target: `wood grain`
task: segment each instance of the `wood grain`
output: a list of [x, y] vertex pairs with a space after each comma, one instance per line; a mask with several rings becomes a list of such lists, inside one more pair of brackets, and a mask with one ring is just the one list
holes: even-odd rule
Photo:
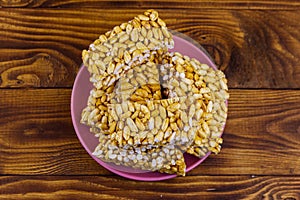
[[71, 120], [70, 107], [71, 90], [57, 89], [50, 89], [46, 90], [0, 90], [0, 119], [0, 174], [76, 174], [77, 172], [87, 174], [94, 172], [107, 174], [106, 170], [95, 163], [87, 153], [79, 142], [74, 131]]
[[[199, 42], [210, 53], [217, 64], [227, 74], [230, 88], [300, 88], [300, 23], [300, 9], [283, 11], [271, 10], [262, 11], [258, 10], [212, 9], [164, 9], [160, 9], [162, 18], [165, 19], [170, 29], [182, 32]], [[86, 8], [80, 9], [29, 9], [0, 9], [0, 87], [4, 88], [19, 87], [71, 87], [75, 78], [77, 70], [81, 64], [81, 51], [86, 48], [99, 34], [111, 29], [112, 27], [130, 19], [137, 14], [141, 13], [143, 9], [128, 10], [124, 9], [90, 9]], [[288, 5], [294, 8], [298, 6], [298, 1], [289, 1]], [[265, 1], [266, 6], [272, 3], [277, 4], [272, 1]], [[42, 1], [29, 1], [33, 4], [38, 4]], [[28, 1], [7, 1], [20, 3]], [[249, 6], [260, 4], [249, 3]], [[245, 0], [239, 3], [247, 4]], [[285, 0], [278, 3], [283, 4]]]
[[13, 0], [15, 1], [7, 0], [0, 0], [0, 7], [35, 7], [68, 8], [76, 8], [80, 7], [99, 8], [124, 8], [130, 9], [143, 8], [143, 9], [156, 8], [163, 9], [161, 8], [174, 9], [193, 9], [214, 8], [218, 7], [224, 9], [275, 9], [294, 10], [298, 9], [300, 5], [299, 1], [295, 0], [264, 0], [266, 1], [256, 0], [249, 1], [247, 0], [216, 0], [212, 1], [206, 0], [191, 0], [187, 2], [184, 2], [176, 0], [170, 0], [164, 1], [154, 0], [140, 1], [134, 0], [120, 1], [112, 0], [114, 1], [100, 0], [63, 0], [59, 1], [51, 0]]
[[300, 198], [299, 189], [300, 191], [300, 176], [293, 177], [279, 176], [275, 177], [271, 176], [264, 176], [258, 177], [252, 176], [191, 176], [153, 183], [154, 182], [138, 182], [125, 179], [120, 177], [80, 176], [49, 176], [5, 176], [0, 178], [0, 199], [82, 199], [175, 199], [211, 199], [222, 199], [226, 200], [237, 199], [272, 199], [295, 200]]
[[[300, 109], [299, 105], [300, 99], [300, 91], [278, 90], [231, 90], [231, 95], [229, 103], [229, 113], [224, 136], [224, 141], [223, 150], [220, 155], [215, 156], [216, 161], [208, 160], [203, 165], [205, 173], [214, 173], [214, 170], [221, 174], [255, 174], [259, 171], [259, 174], [296, 174], [300, 173], [299, 142], [300, 144]], [[216, 164], [221, 168], [217, 169], [213, 169], [212, 164]]]
[[[0, 89], [0, 174], [29, 175], [106, 175], [111, 174], [96, 163], [84, 150], [79, 142], [73, 129], [70, 117], [70, 89], [29, 89], [25, 90], [15, 89]], [[224, 144], [221, 152], [218, 156], [212, 155], [202, 164], [187, 174], [191, 175], [226, 175], [230, 174], [239, 175], [300, 175], [300, 154], [299, 150], [300, 140], [300, 90], [230, 90], [231, 98], [229, 102], [229, 114], [224, 136]]]
[[[300, 0], [294, 0], [191, 0], [187, 1], [169, 0], [165, 1], [155, 0], [138, 1], [134, 0], [119, 1], [93, 0], [0, 0], [0, 199], [128, 199], [270, 199], [295, 200], [300, 199], [300, 70]], [[187, 176], [159, 182], [139, 182], [126, 179], [116, 175], [102, 167], [88, 155], [78, 140], [71, 121], [70, 102], [73, 83], [81, 63], [81, 52], [100, 34], [150, 8], [158, 10], [170, 29], [181, 32], [198, 42], [205, 48], [228, 78], [230, 90], [229, 113], [224, 135], [223, 149], [219, 155], [212, 155], [199, 166], [187, 173]]]

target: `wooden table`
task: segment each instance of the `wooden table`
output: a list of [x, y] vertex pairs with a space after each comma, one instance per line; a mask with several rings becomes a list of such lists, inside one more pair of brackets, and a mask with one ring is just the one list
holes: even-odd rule
[[[0, 193], [0, 199], [282, 199], [289, 200], [300, 199], [300, 2], [296, 0], [282, 0], [248, 1], [244, 0], [210, 1], [201, 0], [181, 1], [108, 1], [92, 0], [88, 1], [72, 0], [2, 0], [0, 12]], [[224, 144], [221, 153], [216, 156], [212, 155], [202, 164], [187, 174], [187, 176], [159, 182], [142, 182], [129, 180], [111, 173], [96, 163], [86, 152], [78, 140], [72, 125], [70, 113], [70, 99], [74, 80], [81, 63], [81, 52], [100, 34], [144, 11], [149, 8], [156, 8], [167, 23], [170, 29], [182, 32], [200, 43], [212, 56], [221, 70], [225, 72], [229, 81], [230, 95], [228, 119], [224, 135]]]

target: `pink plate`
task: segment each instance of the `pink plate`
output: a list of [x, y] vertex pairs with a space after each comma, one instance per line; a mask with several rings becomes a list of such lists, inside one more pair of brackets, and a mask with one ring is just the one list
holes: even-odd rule
[[[127, 167], [118, 166], [112, 163], [107, 163], [92, 155], [92, 151], [93, 152], [98, 143], [98, 139], [93, 134], [89, 132], [89, 127], [80, 123], [82, 109], [86, 107], [87, 101], [92, 85], [89, 81], [89, 73], [86, 68], [82, 66], [79, 71], [75, 80], [72, 92], [71, 101], [71, 113], [73, 125], [75, 129], [77, 135], [81, 143], [89, 154], [95, 160], [101, 165], [110, 171], [121, 176], [131, 179], [145, 181], [156, 181], [174, 178], [177, 175], [173, 175], [156, 172], [152, 172], [139, 170], [135, 170], [131, 168]], [[215, 65], [204, 50], [202, 50], [200, 46], [193, 45], [196, 43], [190, 39], [187, 40], [182, 38], [183, 36], [179, 37], [174, 35], [175, 47], [171, 51], [176, 51], [188, 56], [194, 58], [198, 59], [201, 63], [205, 63], [217, 70], [217, 68]], [[190, 171], [201, 163], [208, 157], [210, 153], [209, 153], [204, 157], [200, 159], [194, 156], [185, 153], [184, 156], [186, 163], [187, 167], [186, 172]], [[192, 41], [193, 43], [189, 42]]]

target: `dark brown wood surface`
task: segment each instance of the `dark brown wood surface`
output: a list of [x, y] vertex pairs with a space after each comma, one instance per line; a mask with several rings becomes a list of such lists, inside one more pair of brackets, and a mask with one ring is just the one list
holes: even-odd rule
[[63, 7], [70, 8], [86, 7], [99, 8], [125, 8], [129, 9], [140, 8], [147, 9], [151, 8], [160, 9], [168, 8], [189, 9], [210, 8], [233, 9], [274, 9], [278, 10], [289, 9], [294, 10], [300, 7], [300, 2], [296, 0], [254, 0], [250, 1], [246, 0], [216, 0], [212, 1], [208, 0], [191, 0], [187, 2], [175, 0], [170, 0], [162, 1], [156, 0], [148, 1], [150, 0], [143, 1], [131, 0], [123, 1], [111, 0], [113, 1], [87, 0], [13, 0], [1, 0], [0, 4], [3, 7], [36, 7], [65, 8]]
[[[44, 89], [1, 89], [0, 96], [5, 97], [0, 99], [0, 107], [2, 111], [0, 115], [0, 163], [6, 163], [0, 167], [4, 174], [25, 175], [48, 175], [71, 175], [75, 174], [86, 175], [105, 175], [110, 174], [91, 159], [81, 146], [74, 131], [70, 117], [70, 103], [71, 89], [47, 89], [46, 93]], [[230, 89], [231, 98], [229, 102], [229, 114], [224, 135], [224, 143], [222, 152], [216, 156], [212, 155], [202, 164], [187, 175], [217, 175], [237, 174], [274, 175], [278, 174], [285, 175], [300, 175], [300, 152], [298, 148], [300, 144], [299, 136], [300, 112], [300, 92], [293, 90], [248, 90]]]
[[57, 199], [116, 199], [223, 199], [227, 200], [236, 199], [283, 199], [287, 200], [294, 199], [299, 199], [300, 181], [299, 177], [289, 177], [282, 178], [275, 176], [197, 176], [179, 177], [175, 179], [158, 182], [136, 182], [112, 176], [20, 176], [2, 176], [0, 180], [3, 184], [0, 187], [0, 191], [2, 199], [50, 199], [48, 200]]
[[[291, 11], [257, 10], [224, 10], [220, 9], [178, 10], [161, 10], [162, 16], [168, 24], [170, 29], [184, 33], [200, 43], [210, 54], [218, 65], [227, 74], [229, 81], [229, 87], [234, 88], [300, 88], [300, 36], [298, 19], [300, 15], [300, 10]], [[77, 70], [81, 63], [81, 51], [87, 47], [100, 33], [107, 31], [117, 24], [128, 20], [144, 10], [109, 9], [111, 10], [95, 9], [1, 9], [0, 14], [0, 42], [1, 46], [0, 55], [0, 78], [0, 87], [71, 87], [75, 78]]]
[[[92, 0], [88, 1], [70, 0], [66, 1], [46, 0], [0, 0], [0, 199], [282, 199], [289, 200], [300, 199], [300, 2], [295, 0], [237, 1], [195, 1], [106, 1]], [[221, 70], [225, 71], [230, 89], [230, 96], [228, 118], [224, 134], [223, 149], [219, 155], [212, 155], [203, 163], [185, 176], [159, 182], [142, 182], [125, 179], [110, 172], [99, 165], [88, 155], [78, 140], [71, 121], [70, 102], [73, 83], [81, 64], [81, 53], [97, 36], [149, 8], [156, 8], [171, 30], [182, 32], [201, 44], [211, 55]]]

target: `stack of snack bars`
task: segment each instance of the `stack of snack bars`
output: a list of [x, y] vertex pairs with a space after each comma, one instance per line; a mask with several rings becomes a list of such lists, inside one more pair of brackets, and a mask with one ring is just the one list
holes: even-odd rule
[[93, 154], [104, 161], [140, 169], [185, 175], [186, 167], [183, 154], [187, 152], [201, 158], [209, 152], [219, 153], [222, 141], [221, 136], [227, 116], [227, 107], [226, 102], [229, 97], [226, 78], [223, 73], [197, 61], [196, 59], [185, 56], [177, 52], [169, 54], [168, 50], [174, 47], [173, 36], [168, 30], [164, 21], [160, 19], [157, 10], [148, 10], [143, 14], [139, 15], [130, 21], [115, 27], [110, 31], [102, 35], [90, 45], [89, 50], [84, 50], [82, 56], [84, 64], [90, 73], [90, 79], [94, 87], [91, 91], [87, 103], [87, 107], [83, 109], [81, 123], [89, 126], [92, 133], [99, 138], [99, 143]]

